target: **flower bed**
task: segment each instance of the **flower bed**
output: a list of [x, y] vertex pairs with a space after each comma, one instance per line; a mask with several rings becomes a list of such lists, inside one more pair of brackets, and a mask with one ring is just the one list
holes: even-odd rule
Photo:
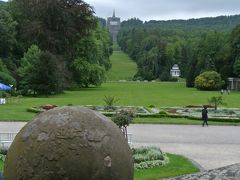
[[[215, 117], [232, 118], [240, 118], [240, 109], [238, 108], [220, 108], [217, 110], [212, 109], [214, 108], [208, 108], [208, 116], [211, 117]], [[167, 108], [161, 109], [169, 114], [178, 115], [193, 117], [201, 117], [201, 114], [202, 108]]]
[[140, 147], [142, 148], [133, 149], [133, 154], [134, 166], [135, 170], [146, 169], [153, 168], [153, 167], [166, 165], [169, 161], [168, 157], [163, 153], [162, 152], [159, 148], [155, 147]]
[[105, 106], [101, 106], [88, 105], [83, 107], [86, 107], [93, 110], [98, 111], [104, 114], [113, 114], [119, 111], [124, 110], [132, 111], [136, 114], [138, 115], [139, 114], [153, 114], [145, 108], [141, 106], [113, 106], [109, 107]]

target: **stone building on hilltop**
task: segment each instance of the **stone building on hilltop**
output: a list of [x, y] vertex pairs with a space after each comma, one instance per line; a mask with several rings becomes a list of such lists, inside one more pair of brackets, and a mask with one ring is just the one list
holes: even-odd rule
[[113, 15], [112, 17], [108, 17], [107, 20], [107, 27], [109, 31], [111, 34], [113, 42], [116, 42], [117, 40], [117, 35], [120, 29], [121, 24], [120, 19], [120, 18], [115, 16], [115, 10], [113, 11]]

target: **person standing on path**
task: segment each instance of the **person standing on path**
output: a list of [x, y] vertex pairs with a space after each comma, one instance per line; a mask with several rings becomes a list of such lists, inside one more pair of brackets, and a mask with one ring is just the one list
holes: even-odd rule
[[208, 127], [208, 113], [207, 106], [203, 106], [202, 113], [202, 117], [203, 121], [202, 125], [204, 128], [205, 123]]

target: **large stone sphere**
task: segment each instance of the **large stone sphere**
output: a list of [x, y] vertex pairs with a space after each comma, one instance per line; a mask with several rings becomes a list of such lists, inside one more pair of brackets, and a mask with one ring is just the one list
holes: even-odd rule
[[119, 128], [110, 120], [104, 116], [94, 111], [88, 109], [77, 107], [62, 107], [50, 110], [39, 115], [32, 121], [26, 124], [17, 135], [9, 149], [5, 162], [4, 173], [4, 180], [91, 180], [133, 180], [133, 165], [132, 154], [127, 142]]

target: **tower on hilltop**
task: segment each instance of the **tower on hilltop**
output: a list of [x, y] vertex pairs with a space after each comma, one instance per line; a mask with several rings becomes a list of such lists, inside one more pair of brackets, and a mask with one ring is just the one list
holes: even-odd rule
[[109, 31], [111, 34], [113, 41], [114, 42], [116, 42], [117, 38], [117, 35], [120, 29], [121, 21], [120, 23], [120, 18], [115, 16], [115, 10], [113, 10], [113, 15], [112, 17], [108, 17], [107, 20], [107, 27]]

